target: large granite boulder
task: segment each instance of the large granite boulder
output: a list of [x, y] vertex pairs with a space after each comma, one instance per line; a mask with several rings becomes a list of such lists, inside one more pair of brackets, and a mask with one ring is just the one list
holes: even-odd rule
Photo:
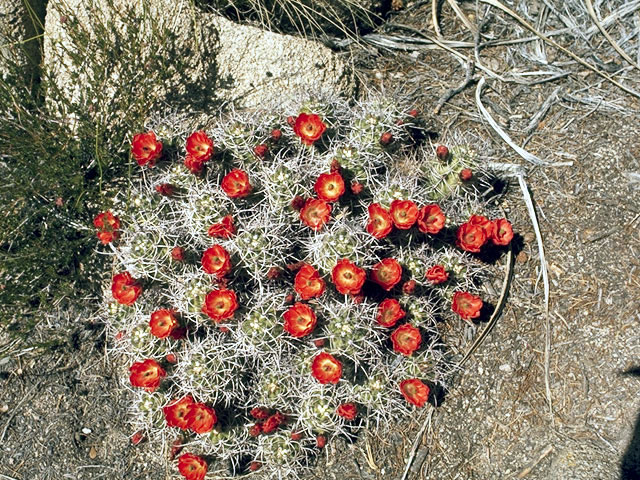
[[72, 118], [81, 114], [83, 109], [106, 116], [140, 113], [135, 109], [152, 108], [162, 105], [181, 111], [193, 110], [210, 111], [224, 104], [250, 107], [272, 102], [284, 94], [293, 95], [311, 91], [351, 95], [355, 89], [353, 76], [346, 63], [330, 50], [319, 43], [236, 24], [225, 18], [200, 9], [189, 0], [50, 0], [47, 9], [44, 45], [44, 68], [49, 80], [49, 104]]

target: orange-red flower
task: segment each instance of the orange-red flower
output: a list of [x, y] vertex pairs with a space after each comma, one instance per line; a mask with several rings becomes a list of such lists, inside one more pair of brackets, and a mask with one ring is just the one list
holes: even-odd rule
[[399, 385], [400, 390], [406, 400], [410, 403], [418, 407], [423, 407], [426, 403], [428, 399], [430, 391], [429, 387], [416, 378], [401, 381]]
[[315, 268], [308, 264], [304, 264], [296, 274], [294, 282], [294, 289], [304, 301], [322, 295], [325, 289], [325, 283], [324, 281]]
[[226, 175], [221, 182], [221, 186], [225, 193], [231, 198], [242, 198], [248, 196], [252, 189], [249, 179], [248, 174], [242, 170], [238, 169], [234, 169]]
[[166, 375], [166, 371], [153, 359], [147, 359], [143, 361], [134, 363], [130, 368], [130, 382], [132, 386], [145, 388], [149, 391], [154, 391], [159, 385], [161, 381]]
[[158, 141], [154, 132], [150, 131], [146, 133], [140, 133], [133, 136], [132, 143], [131, 154], [140, 166], [148, 165], [149, 167], [153, 167], [157, 159], [161, 156], [163, 147], [162, 143]]
[[495, 232], [495, 224], [488, 219], [484, 216], [478, 215], [471, 215], [469, 219], [466, 223], [482, 228], [484, 232], [487, 239], [492, 238]]
[[332, 280], [336, 288], [339, 293], [355, 295], [359, 294], [362, 287], [366, 279], [366, 272], [348, 259], [341, 259], [332, 270]]
[[193, 403], [189, 407], [185, 418], [188, 428], [199, 434], [207, 433], [213, 429], [213, 425], [217, 422], [217, 417], [214, 409], [202, 403]]
[[319, 198], [327, 202], [336, 202], [345, 191], [345, 185], [342, 176], [337, 172], [333, 172], [331, 173], [322, 173], [317, 179], [315, 183], [314, 188]]
[[425, 277], [431, 284], [435, 285], [440, 284], [446, 282], [449, 278], [449, 274], [442, 265], [436, 265], [429, 268], [425, 273]]
[[162, 339], [167, 338], [178, 325], [178, 322], [173, 311], [168, 309], [162, 309], [155, 311], [151, 314], [151, 318], [149, 323], [152, 335]]
[[405, 316], [406, 312], [402, 309], [398, 299], [389, 298], [384, 300], [379, 304], [378, 313], [376, 320], [381, 326], [389, 328], [395, 326], [396, 323]]
[[112, 294], [115, 300], [120, 304], [129, 306], [133, 304], [141, 293], [142, 292], [142, 288], [132, 276], [127, 272], [122, 272], [114, 276], [112, 280]]
[[185, 453], [178, 458], [178, 469], [181, 475], [187, 480], [204, 480], [208, 467], [207, 462], [202, 458], [196, 455], [189, 453]]
[[117, 239], [119, 235], [120, 222], [118, 217], [113, 215], [110, 211], [106, 211], [97, 215], [94, 219], [93, 224], [98, 229], [97, 236], [102, 243], [103, 244], [107, 244]]
[[163, 408], [163, 411], [168, 427], [177, 427], [184, 430], [188, 428], [188, 423], [186, 417], [193, 402], [192, 396], [187, 395], [179, 400], [173, 402]]
[[392, 258], [386, 258], [373, 266], [371, 273], [371, 279], [387, 291], [391, 290], [401, 279], [402, 273], [402, 268], [398, 261]]
[[353, 403], [344, 403], [337, 407], [336, 412], [337, 415], [348, 420], [354, 420], [357, 415], [357, 406]]
[[491, 237], [492, 242], [496, 245], [506, 246], [510, 243], [514, 236], [512, 227], [509, 221], [503, 218], [492, 221], [494, 225]]
[[201, 261], [202, 266], [204, 271], [209, 274], [213, 274], [220, 278], [224, 277], [231, 269], [230, 254], [220, 245], [213, 245], [213, 246], [204, 251]]
[[445, 215], [437, 204], [431, 204], [423, 206], [420, 210], [417, 221], [419, 230], [424, 233], [435, 234], [439, 233], [445, 225]]
[[405, 230], [411, 228], [417, 220], [419, 212], [418, 208], [415, 203], [409, 200], [395, 200], [391, 203], [390, 210], [390, 215], [394, 224], [398, 229]]
[[464, 320], [468, 320], [479, 317], [483, 304], [482, 299], [467, 292], [454, 292], [451, 309], [456, 313]]
[[393, 225], [393, 221], [391, 216], [387, 210], [377, 203], [374, 203], [368, 206], [369, 219], [366, 227], [366, 231], [376, 238], [380, 239], [385, 237], [392, 231]]
[[312, 375], [319, 383], [324, 384], [330, 383], [337, 384], [342, 374], [342, 364], [330, 354], [323, 352], [314, 357], [311, 368], [312, 372]]
[[200, 162], [205, 162], [210, 159], [214, 152], [213, 142], [204, 131], [198, 131], [193, 133], [187, 138], [186, 145], [187, 153], [193, 157], [196, 160]]
[[294, 133], [300, 137], [303, 144], [308, 145], [313, 145], [322, 135], [326, 130], [326, 126], [317, 114], [300, 113], [296, 119], [293, 127]]
[[238, 306], [236, 294], [232, 290], [224, 289], [214, 290], [206, 295], [204, 304], [202, 307], [202, 312], [209, 316], [209, 317], [216, 322], [221, 322], [226, 319], [232, 318]]
[[211, 225], [208, 230], [208, 235], [215, 238], [220, 238], [227, 239], [235, 234], [235, 229], [232, 216], [226, 214], [220, 222]]
[[474, 253], [478, 253], [487, 241], [485, 231], [481, 226], [468, 223], [463, 223], [458, 229], [456, 235], [456, 245], [463, 250]]
[[317, 319], [314, 311], [309, 306], [299, 302], [292, 306], [283, 314], [284, 322], [284, 330], [296, 338], [304, 337], [313, 331], [317, 323]]
[[202, 160], [200, 160], [193, 155], [187, 154], [184, 161], [184, 164], [191, 173], [197, 174], [201, 173], [205, 162]]
[[319, 231], [330, 219], [331, 205], [323, 200], [310, 198], [305, 203], [305, 204], [300, 211], [300, 218], [304, 224], [310, 227], [315, 231]]
[[419, 330], [410, 324], [403, 324], [396, 329], [391, 335], [391, 339], [394, 351], [395, 351], [404, 355], [409, 356], [419, 348], [421, 343], [422, 338]]

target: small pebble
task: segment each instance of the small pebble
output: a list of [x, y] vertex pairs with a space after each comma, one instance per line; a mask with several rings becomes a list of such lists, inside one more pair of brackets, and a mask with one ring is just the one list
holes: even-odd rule
[[9, 409], [8, 405], [5, 404], [0, 407], [0, 413], [6, 413]]
[[95, 459], [97, 456], [97, 452], [96, 448], [92, 446], [90, 449], [89, 453], [89, 457], [92, 459]]
[[93, 432], [92, 431], [92, 430], [86, 427], [83, 427], [85, 428], [81, 428], [83, 429], [81, 430], [83, 434], [87, 435]]

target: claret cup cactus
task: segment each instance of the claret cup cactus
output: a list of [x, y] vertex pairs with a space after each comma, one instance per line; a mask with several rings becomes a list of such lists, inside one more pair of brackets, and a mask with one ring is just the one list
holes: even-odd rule
[[122, 381], [134, 391], [131, 416], [137, 444], [142, 437], [174, 447], [176, 472], [189, 480], [249, 474], [275, 479], [299, 476], [317, 451], [338, 435], [353, 435], [366, 427], [384, 429], [432, 401], [433, 386], [444, 384], [453, 362], [441, 334], [444, 324], [454, 331], [484, 314], [479, 284], [489, 269], [480, 259], [484, 248], [505, 249], [514, 234], [508, 221], [495, 215], [483, 198], [489, 173], [471, 147], [463, 144], [439, 145], [423, 140], [417, 112], [378, 98], [351, 105], [341, 100], [326, 99], [301, 102], [269, 112], [234, 113], [205, 128], [184, 132], [166, 119], [133, 136], [131, 154], [139, 165], [129, 188], [120, 192], [95, 221], [98, 248], [114, 256], [114, 278], [105, 290], [104, 314], [112, 340], [109, 346], [129, 368]]

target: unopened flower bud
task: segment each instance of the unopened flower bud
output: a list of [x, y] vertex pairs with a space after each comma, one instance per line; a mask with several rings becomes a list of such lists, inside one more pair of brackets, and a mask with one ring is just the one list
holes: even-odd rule
[[256, 146], [255, 146], [253, 150], [255, 155], [260, 158], [264, 158], [268, 151], [268, 146], [265, 144], [261, 144]]
[[321, 449], [325, 447], [327, 442], [326, 436], [322, 435], [318, 435], [316, 438], [316, 446]]
[[172, 196], [174, 193], [174, 187], [172, 184], [168, 183], [164, 183], [164, 184], [157, 185], [155, 188], [156, 192], [163, 196]]
[[131, 442], [133, 445], [137, 445], [139, 444], [145, 439], [142, 433], [143, 432], [137, 431], [139, 432], [134, 433], [132, 437], [131, 438]]
[[295, 210], [299, 211], [304, 207], [305, 203], [305, 199], [299, 196], [296, 196], [291, 202], [291, 207]]
[[171, 353], [165, 356], [165, 360], [169, 363], [172, 364], [176, 364], [177, 362], [177, 357], [175, 354]]
[[184, 261], [184, 250], [182, 247], [176, 246], [171, 251], [171, 258], [175, 261], [181, 262]]
[[355, 195], [357, 195], [361, 193], [363, 189], [363, 185], [360, 183], [356, 181], [352, 181], [351, 184], [351, 192]]
[[250, 463], [249, 468], [250, 471], [256, 471], [260, 469], [262, 465], [260, 462], [254, 461]]
[[331, 163], [330, 168], [330, 172], [333, 173], [340, 173], [341, 166], [338, 160], [334, 158]]
[[293, 128], [296, 122], [296, 117], [292, 116], [288, 116], [286, 120], [290, 127], [291, 126]]
[[314, 345], [318, 348], [322, 348], [325, 344], [325, 339], [320, 338], [313, 341]]
[[393, 140], [393, 136], [391, 132], [385, 132], [381, 135], [380, 139], [380, 143], [384, 146], [389, 145]]
[[439, 145], [436, 149], [436, 156], [442, 161], [444, 161], [448, 159], [449, 155], [449, 148], [444, 145]]
[[404, 294], [409, 295], [413, 294], [415, 292], [416, 286], [416, 281], [414, 280], [407, 280], [402, 286], [402, 290]]
[[408, 115], [414, 118], [415, 118], [419, 115], [419, 111], [417, 109], [413, 109], [408, 112]]
[[282, 133], [280, 129], [273, 129], [271, 133], [271, 139], [275, 142], [279, 141], [282, 135]]
[[473, 176], [473, 173], [471, 169], [467, 168], [460, 170], [459, 177], [462, 181], [467, 182], [471, 180]]

